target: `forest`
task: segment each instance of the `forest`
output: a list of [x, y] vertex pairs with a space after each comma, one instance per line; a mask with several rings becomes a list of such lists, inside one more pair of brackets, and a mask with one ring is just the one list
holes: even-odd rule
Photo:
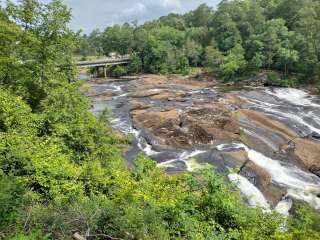
[[132, 168], [128, 167], [122, 153], [130, 143], [130, 139], [118, 135], [109, 125], [108, 111], [97, 119], [89, 110], [91, 102], [79, 90], [81, 82], [76, 81], [77, 70], [74, 64], [74, 53], [84, 56], [97, 55], [106, 55], [112, 52], [135, 55], [134, 60], [127, 68], [118, 67], [112, 70], [118, 74], [143, 72], [158, 73], [186, 73], [197, 67], [203, 67], [227, 80], [244, 77], [262, 69], [273, 70], [284, 81], [297, 83], [315, 84], [319, 82], [320, 72], [320, 14], [320, 4], [317, 0], [237, 1], [223, 1], [216, 11], [204, 5], [193, 11], [182, 16], [173, 14], [141, 25], [131, 24], [109, 27], [102, 33], [96, 31], [85, 37], [71, 30], [68, 26], [72, 16], [71, 10], [58, 0], [45, 4], [35, 0], [20, 0], [18, 4], [9, 1], [0, 11], [0, 239], [19, 240], [70, 239], [76, 233], [88, 239], [244, 239], [311, 240], [320, 239], [320, 215], [304, 203], [296, 203], [291, 217], [285, 218], [273, 212], [264, 212], [258, 208], [249, 208], [235, 186], [227, 182], [224, 175], [216, 173], [213, 167], [208, 166], [193, 173], [169, 175], [156, 166], [155, 162], [142, 155], [136, 159]]
[[303, 84], [319, 84], [320, 74], [320, 3], [316, 0], [272, 0], [268, 1], [260, 0], [237, 0], [233, 1], [223, 0], [216, 10], [204, 4], [200, 5], [197, 9], [183, 15], [173, 14], [139, 25], [135, 22], [107, 27], [104, 31], [95, 30], [90, 35], [84, 35], [77, 53], [84, 57], [92, 55], [107, 55], [111, 52], [116, 52], [120, 54], [134, 54], [134, 60], [128, 68], [119, 67], [110, 71], [115, 75], [139, 73], [178, 73], [187, 74], [195, 68], [200, 67], [226, 81], [239, 81], [253, 76], [259, 71], [268, 70], [270, 80], [279, 85], [292, 86]]

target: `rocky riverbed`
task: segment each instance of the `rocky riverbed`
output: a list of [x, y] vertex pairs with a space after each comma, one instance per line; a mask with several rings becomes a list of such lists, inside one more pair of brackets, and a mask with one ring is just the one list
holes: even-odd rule
[[320, 97], [312, 96], [304, 91], [295, 89], [255, 87], [244, 89], [226, 91], [226, 87], [210, 79], [195, 79], [178, 76], [171, 76], [146, 75], [125, 79], [108, 79], [92, 80], [87, 83], [87, 94], [92, 98], [93, 104], [92, 111], [97, 115], [107, 107], [113, 112], [112, 126], [125, 134], [130, 134], [134, 136], [133, 146], [124, 154], [130, 164], [141, 151], [158, 162], [159, 167], [165, 168], [168, 173], [174, 173], [182, 171], [191, 171], [207, 163], [216, 166], [217, 170], [223, 172], [234, 171], [228, 175], [230, 180], [234, 182], [248, 199], [248, 204], [252, 206], [260, 206], [267, 211], [274, 208], [283, 214], [287, 214], [292, 204], [295, 199], [307, 202], [316, 209], [320, 211]]

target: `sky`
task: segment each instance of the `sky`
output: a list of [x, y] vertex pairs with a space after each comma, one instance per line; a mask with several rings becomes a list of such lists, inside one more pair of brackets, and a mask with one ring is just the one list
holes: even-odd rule
[[[177, 13], [184, 13], [194, 9], [202, 3], [205, 3], [210, 6], [215, 7], [221, 0], [140, 0], [136, 1], [132, 0], [61, 0], [72, 9], [73, 19], [70, 25], [72, 29], [77, 30], [82, 29], [84, 33], [88, 33], [95, 29], [99, 28], [101, 31], [107, 26], [119, 23], [138, 21], [138, 23], [142, 23], [148, 20], [154, 19], [172, 12]], [[43, 2], [47, 2], [49, 0], [43, 0]]]

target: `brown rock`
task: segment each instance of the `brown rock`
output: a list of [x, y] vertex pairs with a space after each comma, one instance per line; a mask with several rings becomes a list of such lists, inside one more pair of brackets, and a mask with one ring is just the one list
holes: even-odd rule
[[229, 132], [235, 133], [238, 134], [239, 132], [240, 126], [239, 128], [239, 123], [233, 116], [229, 118], [225, 123], [223, 127], [223, 129]]
[[150, 90], [139, 90], [133, 93], [129, 94], [130, 97], [135, 98], [140, 98], [149, 97], [161, 94], [162, 93], [164, 93], [162, 92], [166, 90], [156, 89], [152, 89]]
[[294, 153], [302, 162], [308, 169], [314, 172], [318, 172], [320, 168], [320, 144], [314, 141], [306, 139], [298, 138], [293, 141], [295, 144], [295, 149]]
[[271, 177], [269, 173], [265, 170], [251, 161], [248, 161], [245, 166], [245, 171], [250, 171], [254, 172], [257, 176], [256, 180], [256, 184], [260, 190], [261, 189], [263, 191], [266, 189], [271, 182]]
[[271, 183], [266, 189], [264, 189], [263, 193], [264, 195], [273, 206], [276, 206], [283, 198], [287, 193], [286, 189], [277, 185]]
[[228, 93], [226, 94], [225, 95], [225, 100], [227, 101], [231, 104], [236, 106], [241, 107], [248, 102], [242, 98], [240, 98], [237, 94], [233, 93]]
[[227, 152], [221, 153], [221, 154], [226, 165], [231, 167], [232, 168], [236, 168], [240, 169], [243, 166], [249, 161], [247, 152], [244, 150], [239, 150], [237, 151]]
[[176, 96], [177, 95], [173, 92], [163, 92], [161, 93], [160, 93], [156, 95], [149, 97], [153, 100], [169, 100], [167, 99], [172, 98]]
[[241, 165], [239, 166], [243, 166], [247, 161], [249, 161], [247, 152], [244, 150], [238, 150], [240, 151], [227, 152], [223, 154], [227, 156], [228, 156], [235, 160], [236, 161]]
[[164, 144], [177, 147], [189, 147], [195, 144], [210, 144], [220, 140], [235, 140], [239, 138], [239, 125], [237, 121], [230, 112], [226, 111], [222, 104], [210, 108], [206, 107], [202, 108], [200, 107], [191, 109], [184, 112], [180, 112], [175, 109], [163, 109], [159, 112], [142, 110], [135, 110], [131, 112], [133, 119], [135, 125], [142, 128], [146, 128], [151, 134]]
[[297, 135], [294, 131], [283, 124], [275, 120], [269, 118], [269, 117], [262, 113], [252, 110], [244, 109], [242, 109], [238, 112], [240, 116], [245, 117], [268, 129], [281, 135], [289, 140], [290, 140], [296, 137]]
[[139, 89], [152, 89], [156, 88], [160, 86], [178, 85], [183, 87], [189, 90], [194, 90], [208, 87], [209, 86], [213, 85], [213, 81], [199, 81], [188, 77], [184, 77], [177, 75], [163, 76], [165, 75], [158, 75], [146, 74], [148, 75], [143, 75], [140, 80]]
[[135, 101], [131, 101], [130, 104], [130, 109], [131, 111], [138, 110], [144, 110], [150, 108], [151, 106], [146, 104], [143, 102]]
[[94, 97], [95, 100], [108, 101], [112, 99], [115, 95], [114, 93], [110, 92], [105, 92], [107, 93], [97, 94], [90, 97]]

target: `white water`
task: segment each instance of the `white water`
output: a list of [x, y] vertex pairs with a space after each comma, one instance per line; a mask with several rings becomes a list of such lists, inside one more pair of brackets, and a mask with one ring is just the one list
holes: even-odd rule
[[273, 181], [278, 184], [287, 188], [287, 195], [297, 199], [302, 200], [308, 203], [316, 209], [320, 210], [320, 198], [316, 195], [320, 193], [320, 179], [314, 175], [306, 172], [299, 169], [295, 166], [292, 166], [281, 164], [279, 160], [275, 160], [271, 159], [256, 151], [249, 148], [243, 144], [233, 143], [235, 144], [223, 144], [216, 147], [220, 151], [243, 148], [248, 154], [248, 158], [253, 162], [267, 171], [270, 175]]
[[[308, 94], [302, 90], [290, 88], [282, 89], [279, 88], [272, 91], [268, 89], [265, 92], [270, 95], [278, 98], [278, 99], [287, 101], [287, 102], [295, 105], [286, 111], [280, 108], [284, 104], [276, 104], [258, 100], [259, 99], [249, 98], [245, 97], [245, 99], [266, 112], [277, 116], [278, 118], [285, 119], [295, 122], [299, 126], [303, 126], [310, 131], [301, 130], [302, 135], [307, 135], [313, 132], [320, 134], [320, 119], [318, 115], [313, 112], [310, 108], [314, 110], [319, 109], [320, 105], [312, 102], [308, 97]], [[296, 105], [296, 111], [291, 110]], [[306, 107], [309, 107], [308, 111], [305, 111]]]
[[127, 93], [123, 93], [125, 94], [122, 94], [118, 96], [113, 97], [112, 99], [115, 100], [120, 98], [125, 97], [129, 94]]
[[112, 87], [113, 90], [117, 92], [121, 92], [122, 90], [121, 86], [116, 85], [112, 84], [108, 85], [111, 87]]
[[284, 216], [289, 216], [289, 212], [293, 204], [293, 202], [291, 198], [285, 198], [284, 200], [280, 201], [277, 205], [274, 210]]
[[315, 104], [308, 98], [309, 94], [301, 90], [292, 88], [277, 88], [272, 91], [268, 89], [266, 92], [271, 95], [275, 96], [280, 99], [290, 102], [295, 105], [306, 106], [320, 107], [320, 105], [316, 104]]
[[168, 167], [173, 166], [173, 163], [179, 161], [184, 161], [187, 167], [187, 171], [191, 172], [200, 167], [200, 166], [195, 163], [197, 162], [191, 161], [190, 160], [190, 159], [200, 154], [205, 153], [205, 151], [197, 150], [193, 150], [195, 151], [185, 151], [180, 154], [177, 158], [164, 162], [158, 164], [159, 167]]
[[309, 133], [304, 133], [307, 134], [308, 134], [312, 132], [316, 132], [316, 133], [320, 134], [320, 128], [318, 128], [310, 124], [304, 120], [304, 117], [308, 117], [307, 115], [302, 112], [297, 111], [296, 114], [285, 112], [278, 110], [270, 108], [264, 110], [267, 110], [268, 112], [272, 112], [285, 118], [288, 119], [292, 120], [303, 126], [307, 127], [310, 131]]
[[268, 211], [270, 210], [270, 206], [269, 204], [263, 195], [257, 187], [252, 184], [249, 180], [242, 176], [234, 173], [228, 175], [229, 180], [235, 184], [240, 190], [243, 195], [246, 196], [248, 205], [252, 207], [261, 207], [264, 211]]

